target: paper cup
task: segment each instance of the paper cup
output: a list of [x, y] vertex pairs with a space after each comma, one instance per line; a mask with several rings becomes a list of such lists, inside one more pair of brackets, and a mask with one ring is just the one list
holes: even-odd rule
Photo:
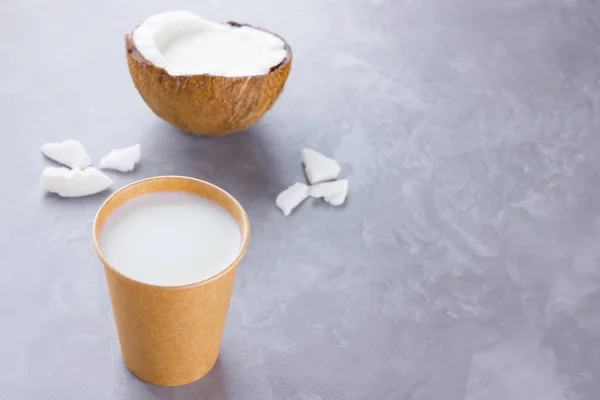
[[[218, 356], [237, 266], [247, 248], [250, 230], [248, 216], [236, 199], [223, 190], [209, 183], [191, 178], [175, 176], [167, 176], [147, 179], [132, 183], [111, 195], [100, 208], [94, 222], [93, 231], [93, 240], [96, 252], [104, 265], [105, 272], [124, 362], [134, 375], [146, 382], [161, 386], [176, 386], [190, 383], [204, 376], [214, 365]], [[207, 198], [219, 204], [232, 215], [239, 225], [242, 241], [238, 256], [232, 264], [216, 275], [200, 282], [182, 286], [158, 286], [137, 281], [125, 276], [112, 267], [103, 254], [100, 244], [100, 239], [104, 225], [113, 212], [126, 203], [141, 196], [152, 193], [173, 191], [190, 193]]]

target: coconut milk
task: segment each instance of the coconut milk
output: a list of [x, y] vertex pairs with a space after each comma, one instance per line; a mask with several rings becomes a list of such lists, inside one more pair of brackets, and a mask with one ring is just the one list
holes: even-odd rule
[[124, 275], [135, 280], [154, 285], [167, 286], [185, 285], [201, 281], [217, 274], [229, 266], [235, 259], [239, 253], [241, 245], [241, 235], [236, 221], [226, 210], [216, 203], [203, 197], [182, 192], [164, 192], [148, 194], [124, 204], [109, 217], [101, 236], [101, 248], [110, 265]]

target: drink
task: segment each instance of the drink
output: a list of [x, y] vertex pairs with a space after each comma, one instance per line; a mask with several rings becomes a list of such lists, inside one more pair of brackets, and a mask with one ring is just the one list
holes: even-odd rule
[[210, 183], [186, 177], [167, 176], [151, 178], [132, 183], [116, 192], [101, 206], [94, 222], [93, 235], [95, 249], [104, 267], [124, 362], [134, 375], [147, 382], [163, 386], [176, 386], [190, 383], [204, 376], [214, 365], [218, 356], [237, 267], [246, 250], [250, 233], [248, 217], [241, 205], [229, 194]]
[[107, 221], [101, 237], [101, 248], [107, 260], [115, 270], [132, 279], [153, 285], [168, 286], [186, 285], [202, 281], [216, 275], [232, 263], [240, 251], [241, 237], [236, 220], [219, 204], [203, 197], [183, 192], [162, 192], [144, 195], [127, 203], [114, 212]]

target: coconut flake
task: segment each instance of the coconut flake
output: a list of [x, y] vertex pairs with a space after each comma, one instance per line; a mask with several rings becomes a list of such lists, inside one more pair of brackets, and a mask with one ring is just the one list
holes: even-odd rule
[[306, 174], [308, 179], [311, 184], [314, 184], [325, 181], [335, 179], [339, 176], [341, 169], [339, 164], [334, 160], [314, 150], [308, 148], [302, 149], [302, 162], [304, 165]]
[[348, 179], [343, 179], [331, 182], [324, 182], [313, 185], [310, 189], [310, 196], [317, 198], [324, 198], [325, 201], [331, 205], [336, 206], [342, 205], [344, 203], [348, 193]]
[[284, 41], [272, 34], [261, 30], [245, 26], [232, 26], [207, 20], [187, 11], [170, 11], [151, 16], [136, 28], [133, 33], [133, 42], [142, 56], [156, 66], [165, 69], [170, 76], [183, 76], [207, 74], [211, 75], [232, 77], [253, 76], [267, 74], [271, 68], [281, 63], [287, 55]]
[[62, 142], [52, 142], [44, 144], [41, 149], [42, 153], [47, 157], [59, 163], [67, 166], [71, 168], [77, 168], [81, 169], [90, 166], [92, 161], [85, 148], [78, 140], [67, 140]]
[[333, 206], [339, 206], [343, 204], [344, 204], [346, 198], [348, 193], [347, 189], [345, 192], [340, 193], [330, 196], [325, 197], [324, 200], [328, 203]]
[[137, 163], [140, 161], [141, 153], [141, 146], [138, 144], [125, 148], [115, 149], [111, 151], [100, 160], [99, 167], [103, 169], [110, 169], [125, 172], [132, 171]]
[[306, 185], [299, 182], [297, 182], [292, 185], [283, 191], [278, 195], [276, 199], [276, 203], [277, 207], [281, 209], [285, 216], [287, 216], [301, 203], [308, 197], [310, 192], [310, 188]]
[[82, 170], [78, 169], [70, 169], [63, 167], [46, 167], [42, 173], [41, 178], [42, 187], [45, 191], [55, 193], [63, 197], [77, 197], [95, 194], [104, 191], [114, 182], [102, 172], [92, 166]]
[[348, 192], [348, 179], [342, 179], [336, 181], [328, 182], [324, 182], [316, 184], [310, 187], [310, 196], [316, 198], [325, 198], [334, 196]]

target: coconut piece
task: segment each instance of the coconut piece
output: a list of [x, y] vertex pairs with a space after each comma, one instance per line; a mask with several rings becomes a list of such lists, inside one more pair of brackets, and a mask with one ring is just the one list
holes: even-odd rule
[[339, 176], [341, 169], [339, 164], [334, 160], [314, 150], [308, 148], [302, 149], [302, 162], [304, 165], [306, 175], [310, 183], [314, 184], [325, 181], [335, 179]]
[[105, 190], [112, 185], [113, 181], [101, 171], [93, 167], [89, 167], [82, 170], [78, 169], [70, 169], [63, 167], [46, 167], [42, 173], [41, 180], [42, 187], [45, 191], [56, 193], [60, 196], [65, 197], [77, 197], [95, 194]]
[[331, 205], [335, 206], [339, 206], [343, 204], [344, 204], [348, 192], [347, 191], [330, 196], [325, 197], [324, 200]]
[[78, 140], [67, 140], [62, 142], [54, 142], [46, 143], [42, 146], [41, 150], [44, 155], [54, 161], [72, 168], [77, 168], [81, 169], [90, 166], [92, 161], [85, 148]]
[[310, 196], [316, 198], [324, 198], [333, 197], [337, 195], [347, 193], [348, 191], [348, 179], [342, 179], [335, 181], [318, 183], [310, 187]]
[[290, 47], [280, 37], [261, 29], [232, 22], [221, 24], [206, 20], [187, 12], [169, 12], [150, 17], [126, 37], [127, 60], [134, 84], [144, 100], [157, 116], [185, 131], [198, 134], [221, 135], [245, 129], [255, 123], [272, 107], [282, 90], [291, 68], [292, 53]]
[[103, 169], [110, 169], [125, 172], [132, 171], [137, 163], [140, 161], [141, 153], [141, 146], [138, 144], [125, 148], [115, 149], [111, 151], [100, 160], [99, 167]]
[[297, 182], [292, 185], [283, 191], [278, 195], [276, 199], [276, 203], [277, 207], [281, 209], [285, 216], [289, 216], [292, 211], [295, 208], [307, 198], [309, 197], [310, 189], [307, 185]]

